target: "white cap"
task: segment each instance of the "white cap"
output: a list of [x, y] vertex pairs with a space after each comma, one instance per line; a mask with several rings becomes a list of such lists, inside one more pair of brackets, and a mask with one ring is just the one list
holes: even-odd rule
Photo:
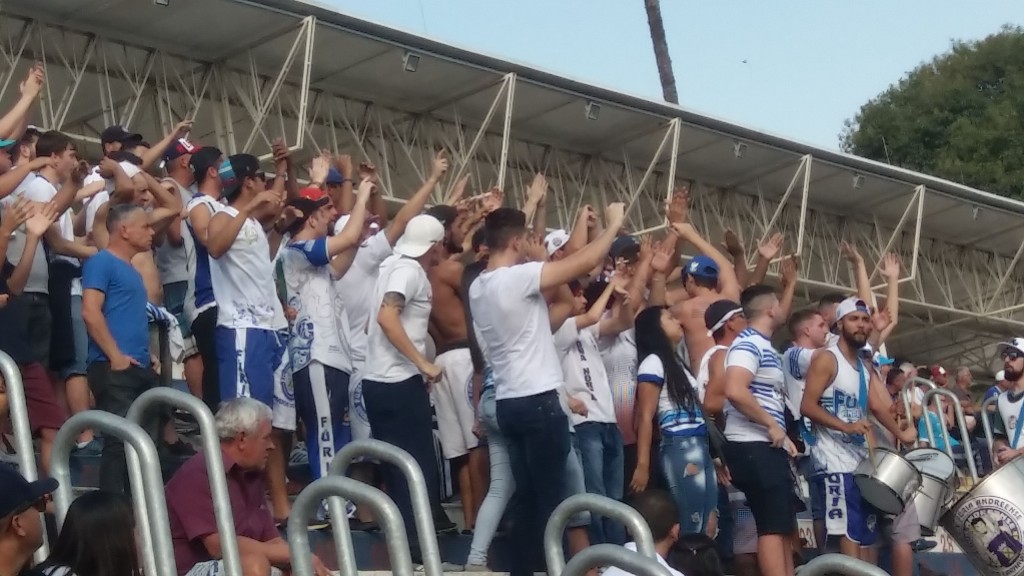
[[837, 323], [844, 317], [849, 314], [860, 311], [870, 315], [870, 311], [866, 303], [861, 299], [855, 297], [851, 297], [844, 300], [838, 304], [835, 313], [835, 322]]
[[545, 236], [544, 243], [547, 253], [549, 256], [566, 245], [569, 240], [570, 236], [566, 230], [562, 229], [558, 229], [551, 232]]
[[407, 225], [404, 234], [399, 238], [394, 247], [394, 252], [400, 255], [412, 258], [417, 258], [423, 255], [435, 244], [444, 238], [444, 227], [438, 219], [430, 215], [420, 214], [411, 219]]
[[1005, 372], [1004, 370], [1000, 370], [1000, 371], [996, 373], [995, 378], [996, 382], [1005, 380]]
[[[347, 214], [339, 217], [334, 226], [333, 235], [341, 234], [340, 233], [347, 223], [351, 216]], [[378, 230], [379, 226], [376, 221], [369, 224], [369, 228], [373, 230]]]
[[1024, 338], [1016, 337], [1018, 338], [1013, 338], [1007, 342], [1002, 342], [997, 345], [997, 351], [999, 355], [1003, 355], [1008, 350], [1015, 350], [1024, 355]]

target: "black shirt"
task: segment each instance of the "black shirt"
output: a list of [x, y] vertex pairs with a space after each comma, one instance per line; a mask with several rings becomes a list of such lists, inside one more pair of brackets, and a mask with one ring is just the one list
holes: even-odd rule
[[[28, 303], [24, 295], [10, 295], [6, 305], [0, 308], [0, 350], [10, 355], [17, 364], [26, 364], [34, 361], [29, 339], [28, 324], [29, 319], [28, 310]], [[5, 260], [0, 275], [0, 295], [10, 294], [8, 282], [15, 267]]]

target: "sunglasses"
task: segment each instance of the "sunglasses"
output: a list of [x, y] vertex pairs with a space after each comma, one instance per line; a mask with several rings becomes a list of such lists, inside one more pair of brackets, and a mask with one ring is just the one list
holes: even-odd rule
[[36, 500], [27, 504], [16, 510], [16, 514], [24, 513], [30, 509], [34, 509], [38, 512], [41, 513], [45, 512], [48, 504], [52, 499], [52, 494], [47, 494]]
[[1003, 360], [1008, 360], [1012, 361], [1020, 358], [1024, 358], [1024, 352], [1014, 349], [1003, 351], [1002, 356]]

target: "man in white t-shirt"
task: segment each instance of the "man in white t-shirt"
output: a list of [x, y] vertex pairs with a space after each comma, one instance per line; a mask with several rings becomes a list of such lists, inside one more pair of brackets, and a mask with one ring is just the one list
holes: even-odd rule
[[1024, 338], [1014, 338], [998, 345], [998, 351], [1004, 363], [1004, 377], [1009, 386], [1007, 390], [999, 394], [996, 406], [998, 417], [994, 418], [995, 438], [994, 446], [995, 466], [1000, 467], [1016, 457], [1024, 453], [1024, 434], [1020, 433], [1024, 425], [1024, 386]]
[[793, 574], [792, 538], [796, 531], [796, 497], [789, 459], [796, 452], [787, 437], [785, 425], [785, 385], [780, 356], [772, 345], [770, 339], [776, 328], [784, 322], [780, 301], [773, 288], [765, 285], [753, 285], [742, 292], [741, 301], [748, 324], [729, 348], [726, 358], [726, 403], [724, 411], [726, 419], [726, 457], [734, 485], [746, 495], [758, 529], [758, 563], [763, 576], [787, 576]]
[[493, 369], [496, 389], [496, 408], [499, 425], [508, 438], [511, 465], [519, 496], [512, 538], [516, 553], [511, 572], [513, 576], [528, 576], [541, 563], [543, 528], [547, 519], [563, 498], [567, 455], [570, 449], [569, 424], [560, 404], [557, 391], [565, 382], [551, 331], [547, 303], [542, 292], [565, 284], [583, 276], [603, 262], [623, 222], [625, 205], [616, 202], [606, 210], [606, 229], [588, 246], [558, 261], [525, 263], [529, 256], [542, 261], [547, 255], [542, 246], [530, 255], [525, 214], [518, 210], [503, 208], [493, 212], [484, 220], [490, 255], [487, 268], [473, 283], [469, 290], [470, 306], [478, 339]]
[[348, 407], [349, 366], [342, 350], [340, 316], [342, 311], [334, 280], [343, 274], [351, 258], [338, 257], [341, 253], [357, 247], [366, 215], [366, 202], [373, 184], [364, 180], [349, 219], [339, 234], [328, 236], [329, 225], [336, 219], [335, 207], [325, 192], [317, 187], [306, 187], [288, 204], [303, 213], [291, 226], [292, 237], [280, 256], [288, 304], [295, 312], [289, 343], [297, 414], [304, 424], [306, 446], [313, 479], [325, 476], [337, 450], [341, 449], [352, 438], [345, 417]]
[[[439, 506], [440, 482], [433, 441], [429, 388], [441, 378], [442, 371], [427, 355], [428, 326], [431, 308], [432, 291], [427, 272], [440, 260], [444, 226], [433, 216], [419, 215], [412, 219], [394, 248], [395, 254], [383, 261], [372, 299], [379, 311], [369, 324], [367, 355], [363, 373], [362, 388], [368, 418], [374, 438], [395, 445], [411, 454], [421, 469], [433, 508]], [[416, 531], [409, 488], [405, 477], [394, 465], [383, 465], [384, 482], [402, 514], [412, 542]]]
[[[267, 190], [264, 174], [256, 157], [245, 153], [228, 157], [219, 170], [226, 204], [210, 219], [207, 240], [212, 286], [217, 305], [216, 343], [222, 402], [240, 396], [255, 398], [272, 408], [275, 449], [269, 457], [266, 472], [276, 520], [283, 521], [291, 512], [285, 484], [285, 449], [295, 428], [295, 409], [287, 352], [288, 325], [275, 289], [273, 258], [282, 233], [274, 227], [282, 207], [284, 195], [283, 179], [279, 178], [273, 189]], [[268, 235], [268, 229], [274, 237], [272, 242]]]

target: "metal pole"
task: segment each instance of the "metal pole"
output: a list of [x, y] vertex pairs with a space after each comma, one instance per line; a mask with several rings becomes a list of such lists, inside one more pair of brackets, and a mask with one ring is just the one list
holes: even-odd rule
[[607, 497], [590, 493], [574, 495], [564, 500], [554, 511], [550, 517], [545, 528], [543, 545], [547, 569], [549, 576], [559, 576], [569, 569], [565, 565], [562, 543], [564, 531], [570, 517], [579, 512], [588, 511], [615, 519], [624, 524], [636, 543], [638, 553], [648, 558], [656, 559], [657, 557], [650, 528], [638, 511], [627, 505]]
[[[970, 433], [967, 427], [962, 407], [957, 396], [950, 391], [945, 389], [935, 389], [927, 392], [924, 397], [923, 402], [926, 407], [932, 397], [945, 396], [949, 397], [952, 404], [961, 433], [962, 442], [967, 460], [968, 468], [975, 483], [978, 481], [978, 475], [973, 455], [973, 451], [970, 441]], [[943, 424], [942, 428], [948, 454], [953, 457], [948, 431]], [[933, 436], [930, 424], [927, 427], [930, 442], [934, 445]], [[940, 403], [939, 405], [940, 411], [942, 410]]]
[[[397, 576], [414, 576], [410, 548], [402, 517], [394, 501], [378, 489], [349, 478], [331, 475], [318, 479], [303, 489], [293, 504], [290, 520], [291, 526], [306, 526], [322, 500], [346, 498], [371, 508], [384, 533], [388, 548], [392, 575]], [[288, 530], [288, 541], [292, 565], [292, 571], [295, 576], [313, 576], [314, 572], [311, 560], [308, 531], [303, 529]], [[357, 576], [356, 572], [350, 573], [340, 570], [341, 576]], [[335, 540], [341, 536], [335, 532]], [[350, 540], [347, 547], [353, 547]]]
[[[54, 495], [56, 520], [58, 528], [62, 526], [72, 499], [70, 468], [70, 452], [81, 432], [90, 428], [108, 436], [119, 438], [137, 453], [142, 467], [143, 483], [131, 485], [133, 499], [145, 499], [148, 505], [150, 522], [154, 529], [153, 548], [157, 566], [152, 573], [158, 576], [176, 576], [177, 572], [173, 551], [159, 458], [153, 441], [141, 427], [126, 419], [98, 410], [88, 410], [72, 416], [58, 431], [53, 448], [50, 467], [52, 476], [60, 483]], [[147, 522], [147, 518], [137, 518], [137, 524], [141, 525]]]
[[994, 407], [997, 412], [998, 408], [997, 402], [1000, 395], [996, 395], [984, 401], [981, 406], [981, 420], [988, 450], [990, 454], [991, 462], [995, 465], [994, 443], [994, 439], [989, 411], [990, 406]]
[[[405, 476], [409, 489], [416, 529], [426, 576], [442, 576], [441, 558], [435, 534], [432, 510], [423, 473], [416, 461], [409, 453], [393, 445], [374, 439], [356, 440], [342, 448], [335, 456], [328, 471], [331, 476], [343, 476], [349, 465], [358, 457], [368, 457], [397, 466]], [[343, 500], [338, 497], [330, 497], [328, 501], [329, 512], [332, 519], [344, 520], [346, 516]], [[339, 555], [339, 562], [344, 562], [343, 558]], [[342, 546], [336, 542], [340, 551]], [[351, 542], [348, 550], [351, 554]]]
[[[228, 576], [241, 576], [242, 573], [230, 497], [228, 491], [222, 454], [214, 416], [205, 403], [192, 395], [170, 388], [162, 387], [148, 390], [138, 397], [132, 404], [127, 414], [127, 419], [141, 426], [148, 412], [157, 406], [166, 405], [192, 414], [198, 422], [210, 485], [217, 530], [221, 541], [221, 552], [225, 567], [225, 571]], [[137, 456], [133, 451], [128, 457], [138, 463]]]
[[670, 570], [656, 560], [626, 549], [624, 547], [608, 544], [600, 544], [588, 547], [574, 556], [561, 572], [560, 576], [582, 576], [594, 568], [609, 566], [617, 567], [628, 573], [638, 576], [667, 576], [671, 575]]
[[910, 422], [913, 423], [913, 419], [911, 407], [911, 391], [915, 385], [922, 384], [929, 387], [932, 390], [936, 389], [937, 385], [932, 381], [917, 377], [911, 377], [906, 380], [902, 388], [901, 393], [903, 400], [906, 415]]
[[[14, 441], [19, 471], [29, 483], [38, 479], [38, 473], [22, 378], [20, 370], [16, 363], [7, 353], [0, 351], [0, 372], [6, 385], [9, 407], [10, 417], [14, 434]], [[42, 562], [48, 555], [48, 546], [45, 530], [43, 536], [43, 543], [33, 556], [37, 563]]]
[[842, 574], [848, 576], [889, 576], [886, 572], [877, 566], [843, 554], [832, 553], [816, 557], [805, 565], [796, 570], [796, 574], [800, 576], [824, 576], [828, 574]]

